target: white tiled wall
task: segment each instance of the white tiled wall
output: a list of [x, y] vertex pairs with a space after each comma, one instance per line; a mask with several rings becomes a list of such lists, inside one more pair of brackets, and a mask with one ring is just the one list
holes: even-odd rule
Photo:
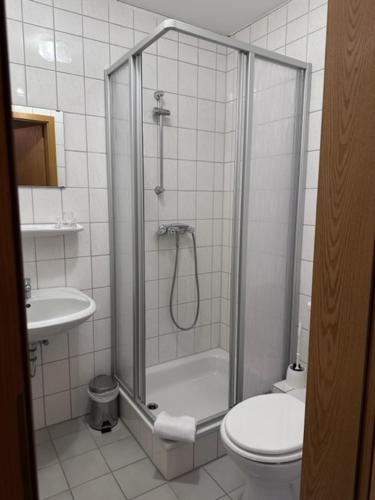
[[[226, 164], [226, 145], [227, 57], [226, 50], [219, 46], [184, 35], [170, 33], [149, 48], [143, 57], [144, 87], [145, 212], [146, 268], [146, 361], [148, 366], [217, 347], [221, 344], [221, 325], [223, 317], [228, 325], [227, 315], [223, 311], [222, 275], [229, 272], [228, 252], [223, 252], [224, 237], [227, 249], [229, 242], [228, 222], [232, 212], [232, 184], [229, 179], [234, 164]], [[170, 236], [158, 237], [156, 233], [159, 224], [177, 221], [193, 225], [196, 231], [199, 276], [201, 297], [199, 318], [196, 327], [186, 331], [179, 331], [171, 320], [169, 310], [169, 298], [174, 267], [175, 249], [175, 238]], [[177, 320], [184, 326], [191, 324], [195, 316], [196, 296], [194, 269], [194, 258], [191, 234], [181, 237], [179, 271], [174, 298], [174, 309]], [[151, 111], [156, 104], [153, 94], [156, 89], [165, 91], [163, 106], [171, 111], [170, 117], [164, 119], [164, 166], [165, 192], [158, 198], [153, 190], [158, 183], [158, 154], [157, 125]]]
[[311, 299], [311, 295], [315, 226], [315, 220], [318, 178], [320, 140], [324, 73], [327, 7], [327, 0], [292, 0], [284, 6], [237, 33], [235, 37], [241, 40], [293, 57], [312, 63], [312, 83], [310, 108], [306, 189], [305, 194], [306, 198], [304, 216], [300, 293], [300, 320], [303, 326], [302, 345], [302, 359], [307, 364], [310, 314], [307, 309], [307, 304]]

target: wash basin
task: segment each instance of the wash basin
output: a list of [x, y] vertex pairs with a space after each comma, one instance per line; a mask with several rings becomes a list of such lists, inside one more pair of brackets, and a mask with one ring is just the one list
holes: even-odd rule
[[82, 292], [74, 288], [65, 287], [63, 288], [53, 288], [32, 290], [31, 297], [26, 300], [27, 308], [27, 324], [28, 338], [29, 342], [35, 342], [49, 339], [57, 334], [62, 333], [78, 325], [86, 320], [94, 314], [96, 307], [95, 301]]

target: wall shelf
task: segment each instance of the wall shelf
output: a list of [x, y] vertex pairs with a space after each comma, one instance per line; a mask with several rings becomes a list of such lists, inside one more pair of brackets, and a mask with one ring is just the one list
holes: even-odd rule
[[82, 225], [76, 224], [73, 226], [65, 226], [63, 225], [59, 226], [56, 224], [53, 223], [49, 224], [21, 224], [21, 232], [22, 236], [27, 237], [48, 237], [67, 234], [81, 232], [83, 229]]

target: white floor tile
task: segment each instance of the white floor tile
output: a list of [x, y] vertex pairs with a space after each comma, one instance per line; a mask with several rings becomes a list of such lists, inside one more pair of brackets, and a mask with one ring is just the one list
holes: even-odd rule
[[90, 433], [98, 446], [101, 447], [107, 445], [125, 438], [130, 437], [130, 433], [123, 423], [119, 420], [118, 424], [113, 428], [112, 428], [111, 432], [103, 433], [99, 431], [89, 428]]
[[36, 446], [36, 451], [37, 467], [40, 468], [47, 467], [58, 463], [57, 456], [53, 445], [50, 441], [46, 441]]
[[170, 482], [170, 486], [180, 500], [213, 500], [218, 499], [224, 495], [225, 493], [203, 469], [198, 469], [182, 476]]
[[37, 431], [35, 431], [34, 436], [35, 440], [35, 444], [38, 445], [50, 440], [50, 437], [47, 429], [45, 428]]
[[[226, 456], [168, 482], [164, 478], [147, 457], [121, 420], [111, 433], [103, 434], [90, 428], [87, 424], [85, 418], [78, 418], [37, 431], [35, 438], [37, 443], [39, 488], [41, 500], [128, 500], [143, 500], [243, 500], [243, 476], [232, 461]], [[216, 450], [216, 439], [212, 444]], [[62, 462], [58, 463], [59, 457]]]
[[52, 497], [49, 497], [48, 500], [73, 500], [72, 493], [71, 495], [70, 491], [65, 491]]
[[142, 459], [146, 457], [145, 453], [137, 443], [134, 438], [131, 437], [124, 439], [105, 446], [100, 449], [107, 463], [111, 470], [115, 470], [128, 465]]
[[60, 460], [65, 460], [72, 457], [80, 455], [96, 448], [96, 444], [89, 431], [85, 429], [79, 432], [70, 434], [54, 439], [54, 443]]
[[233, 500], [246, 500], [246, 498], [244, 496], [244, 487], [239, 487], [241, 488], [236, 488], [234, 491], [230, 492], [230, 498]]
[[178, 500], [178, 498], [173, 491], [168, 485], [164, 485], [162, 486], [142, 495], [138, 497], [137, 496], [137, 500]]
[[233, 462], [228, 456], [225, 456], [213, 462], [212, 462], [204, 467], [209, 474], [227, 493], [243, 485], [244, 483], [244, 477], [241, 472]]
[[59, 464], [56, 464], [51, 466], [43, 468], [38, 471], [38, 476], [39, 496], [41, 500], [50, 497], [68, 489], [68, 485], [66, 481], [62, 470]]
[[77, 487], [72, 490], [73, 494], [74, 500], [124, 500], [124, 497], [120, 489], [112, 475], [109, 474], [92, 481], [90, 481]]
[[83, 418], [74, 419], [70, 420], [48, 427], [48, 430], [52, 438], [57, 438], [72, 433], [78, 432], [87, 428]]
[[62, 463], [63, 470], [71, 487], [74, 487], [103, 475], [107, 474], [109, 470], [103, 458], [98, 450], [94, 450], [84, 454], [67, 460]]
[[165, 481], [149, 459], [144, 459], [121, 469], [115, 472], [114, 475], [124, 493], [129, 500], [157, 487], [162, 485]]

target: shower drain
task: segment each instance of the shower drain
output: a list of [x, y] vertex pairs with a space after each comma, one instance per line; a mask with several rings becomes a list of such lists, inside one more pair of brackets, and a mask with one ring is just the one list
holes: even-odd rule
[[158, 408], [158, 404], [154, 402], [151, 402], [147, 404], [147, 408], [151, 410], [156, 410]]

